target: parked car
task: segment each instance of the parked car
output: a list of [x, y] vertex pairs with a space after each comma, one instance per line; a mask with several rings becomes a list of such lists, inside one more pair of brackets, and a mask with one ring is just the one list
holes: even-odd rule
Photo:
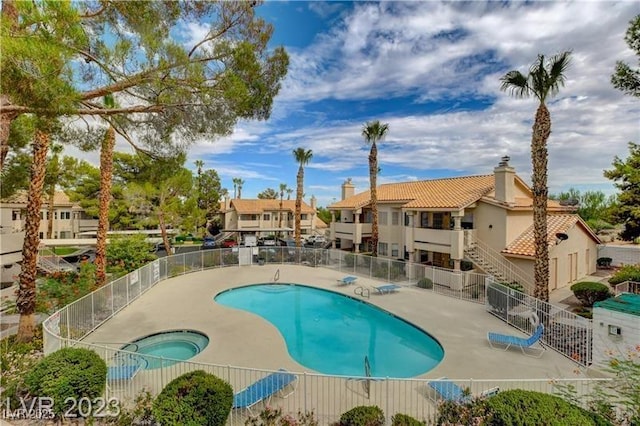
[[276, 240], [275, 236], [271, 235], [264, 237], [262, 237], [259, 239], [258, 244], [264, 246], [276, 246]]
[[326, 239], [325, 236], [321, 235], [312, 235], [308, 237], [307, 236], [306, 243], [309, 244], [322, 244], [326, 243]]
[[221, 246], [224, 248], [229, 248], [238, 246], [238, 242], [233, 239], [226, 239], [222, 242]]
[[216, 247], [215, 240], [212, 238], [205, 238], [201, 247], [202, 250], [210, 249], [214, 249]]

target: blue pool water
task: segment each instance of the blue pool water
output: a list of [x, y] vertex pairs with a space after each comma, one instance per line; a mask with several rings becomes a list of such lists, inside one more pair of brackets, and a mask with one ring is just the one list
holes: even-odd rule
[[353, 376], [365, 376], [364, 359], [368, 357], [372, 376], [404, 378], [417, 376], [434, 368], [444, 358], [444, 351], [440, 344], [427, 333], [399, 318], [368, 303], [333, 292], [305, 286], [291, 285], [262, 284], [242, 287], [222, 292], [214, 298], [217, 303], [255, 313], [273, 324], [283, 336], [290, 355], [299, 363], [320, 373]]
[[[186, 360], [191, 358], [199, 353], [208, 345], [209, 341], [208, 337], [200, 332], [189, 330], [178, 330], [174, 331], [168, 331], [147, 336], [137, 339], [122, 347], [123, 350], [140, 353], [145, 369], [152, 369], [169, 366], [174, 364], [180, 360]], [[169, 359], [162, 359], [160, 358], [171, 358]], [[143, 355], [151, 355], [146, 357]]]

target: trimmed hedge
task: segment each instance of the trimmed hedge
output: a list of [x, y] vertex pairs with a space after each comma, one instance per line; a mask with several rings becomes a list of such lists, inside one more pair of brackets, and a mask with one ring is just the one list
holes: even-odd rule
[[342, 426], [383, 426], [385, 423], [385, 419], [383, 410], [376, 406], [357, 406], [341, 415], [339, 425]]
[[400, 413], [396, 413], [392, 418], [392, 426], [423, 426], [427, 423], [418, 421], [418, 420], [408, 415]]
[[431, 279], [424, 277], [426, 278], [422, 278], [418, 281], [417, 285], [419, 288], [432, 289], [433, 287], [433, 283]]
[[233, 389], [227, 382], [213, 375], [200, 370], [196, 370], [178, 377], [170, 382], [162, 391], [154, 401], [152, 411], [155, 419], [159, 424], [168, 425], [195, 426], [221, 426], [225, 424], [233, 403]]
[[570, 287], [576, 298], [586, 307], [592, 307], [597, 302], [608, 299], [612, 295], [608, 286], [598, 282], [578, 282]]
[[40, 361], [25, 377], [25, 383], [31, 395], [52, 398], [54, 403], [53, 409], [56, 416], [60, 416], [71, 408], [66, 399], [73, 398], [77, 401], [84, 397], [92, 400], [102, 395], [106, 385], [107, 367], [105, 362], [93, 351], [81, 348], [63, 348], [49, 355]]
[[602, 426], [611, 425], [606, 420], [566, 401], [559, 397], [538, 392], [521, 390], [508, 390], [480, 402], [485, 407], [485, 423], [493, 425], [534, 426], [542, 425], [554, 426], [579, 425], [584, 426], [591, 425]]

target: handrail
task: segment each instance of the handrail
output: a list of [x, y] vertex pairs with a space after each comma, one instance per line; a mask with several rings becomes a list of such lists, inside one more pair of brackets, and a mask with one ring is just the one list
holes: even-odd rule
[[515, 281], [519, 283], [528, 294], [532, 294], [535, 286], [527, 276], [528, 274], [518, 267], [505, 259], [501, 254], [478, 238], [474, 238], [473, 232], [464, 231], [464, 242], [465, 252], [468, 254], [475, 249], [480, 257], [484, 260], [500, 274], [509, 281]]
[[278, 282], [280, 278], [280, 269], [277, 269], [277, 270], [274, 276], [273, 281], [274, 282]]

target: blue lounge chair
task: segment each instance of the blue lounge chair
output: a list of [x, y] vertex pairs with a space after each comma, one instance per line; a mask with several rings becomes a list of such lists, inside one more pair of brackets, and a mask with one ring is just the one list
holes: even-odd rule
[[341, 285], [347, 285], [354, 284], [356, 281], [358, 277], [354, 276], [347, 276], [343, 278], [338, 280], [338, 283]]
[[380, 294], [387, 294], [398, 291], [401, 287], [401, 286], [393, 284], [387, 284], [382, 286], [372, 287]]
[[[533, 334], [527, 338], [490, 332], [487, 335], [489, 343], [492, 348], [496, 345], [504, 346], [505, 351], [512, 346], [520, 348], [525, 355], [537, 357], [540, 358], [546, 349], [541, 343], [540, 341], [543, 335], [544, 329], [543, 324], [538, 324]], [[538, 351], [534, 353], [529, 353], [524, 349], [533, 349]], [[537, 341], [539, 345], [539, 349], [533, 346]]]
[[[441, 378], [427, 383], [433, 389], [440, 400], [449, 401], [462, 404], [463, 403], [469, 402], [473, 399], [473, 395], [452, 381], [445, 377]], [[498, 393], [500, 388], [495, 387], [484, 391], [479, 396], [479, 398], [484, 398], [492, 396]]]
[[[233, 409], [250, 409], [255, 405], [262, 401], [270, 399], [272, 396], [281, 392], [288, 386], [292, 384], [297, 380], [297, 376], [282, 369], [270, 374], [260, 379], [234, 395]], [[295, 386], [289, 393], [281, 396], [285, 398], [295, 391]]]

